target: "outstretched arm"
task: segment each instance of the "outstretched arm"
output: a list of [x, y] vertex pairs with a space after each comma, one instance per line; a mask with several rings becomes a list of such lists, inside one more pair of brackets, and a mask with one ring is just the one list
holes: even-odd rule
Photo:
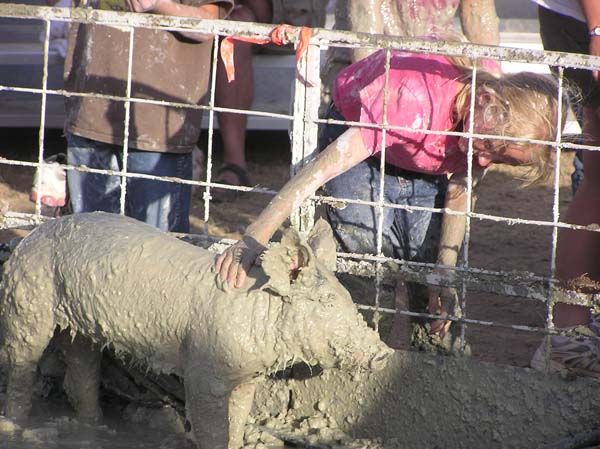
[[[466, 215], [452, 215], [444, 213], [442, 221], [442, 226], [438, 253], [437, 264], [448, 266], [456, 266], [463, 242], [466, 229]], [[454, 174], [450, 179], [445, 201], [445, 208], [459, 212], [467, 212], [468, 197], [467, 192], [467, 179], [466, 174]], [[428, 309], [430, 313], [443, 315], [452, 313], [457, 300], [456, 289], [439, 286], [430, 286], [429, 291], [429, 302]], [[438, 320], [431, 323], [431, 333], [439, 333], [443, 337], [451, 324], [449, 321]], [[471, 204], [473, 210], [476, 201], [475, 188], [485, 173], [484, 169], [473, 167], [473, 192]], [[445, 271], [442, 267], [441, 271]]]
[[[216, 19], [223, 18], [230, 9], [226, 7], [230, 4], [226, 1], [199, 5], [187, 5], [171, 0], [126, 0], [131, 11], [136, 12], [144, 12], [170, 16], [174, 16], [189, 17], [203, 19]], [[201, 33], [195, 32], [177, 32], [181, 35], [193, 41], [201, 42], [211, 37]]]
[[[556, 263], [556, 277], [565, 280], [573, 280], [583, 275], [593, 280], [600, 281], [600, 234], [590, 231], [566, 229], [560, 229], [558, 236]], [[583, 158], [584, 177], [574, 196], [564, 219], [568, 223], [581, 225], [600, 224], [600, 207], [598, 201], [600, 197], [600, 152], [585, 150]], [[554, 306], [554, 324], [560, 328], [582, 325], [588, 325], [590, 318], [590, 307], [559, 303]], [[583, 108], [584, 120], [583, 136], [586, 136], [590, 145], [600, 145], [600, 108], [590, 105]], [[600, 3], [596, 0], [580, 0], [580, 4], [586, 18], [588, 30], [600, 25]], [[600, 36], [590, 36], [589, 55], [600, 56]], [[596, 69], [592, 74], [598, 82], [600, 74]]]
[[[600, 233], [579, 230], [561, 229], [559, 233], [557, 253], [557, 277], [564, 279], [573, 279], [585, 274], [595, 280], [600, 280]], [[585, 175], [581, 185], [578, 189], [567, 211], [565, 221], [572, 224], [587, 225], [600, 223], [600, 205], [598, 201], [600, 197], [600, 152], [585, 150], [583, 157], [584, 171]], [[590, 145], [600, 145], [600, 108], [590, 106], [584, 108], [584, 135], [588, 136]], [[596, 0], [579, 0], [586, 18], [589, 29], [600, 25], [600, 2]], [[594, 35], [590, 40], [590, 55], [600, 56], [600, 37]], [[595, 76], [598, 81], [598, 71], [594, 71]]]
[[241, 287], [245, 280], [247, 273], [274, 233], [298, 206], [326, 182], [367, 158], [370, 154], [363, 142], [359, 128], [349, 128], [313, 160], [300, 170], [281, 190], [248, 228], [240, 241], [225, 251], [217, 258], [215, 267], [221, 278], [233, 287]]

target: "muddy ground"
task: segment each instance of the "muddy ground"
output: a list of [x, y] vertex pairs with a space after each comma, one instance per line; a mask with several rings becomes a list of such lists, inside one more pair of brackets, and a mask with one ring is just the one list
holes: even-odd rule
[[[551, 228], [526, 225], [517, 225], [473, 220], [470, 253], [470, 266], [494, 270], [513, 271], [528, 271], [543, 275], [549, 274], [551, 253]], [[521, 188], [520, 182], [512, 177], [521, 173], [517, 168], [494, 167], [485, 180], [477, 210], [482, 213], [549, 221], [552, 217], [552, 185]], [[541, 339], [541, 334], [472, 325], [467, 329], [467, 337], [474, 357], [480, 360], [519, 366], [528, 366], [530, 358]], [[290, 158], [288, 138], [286, 132], [250, 132], [248, 138], [248, 154], [251, 179], [254, 184], [275, 189], [281, 187], [288, 178]], [[469, 318], [512, 324], [543, 327], [545, 317], [545, 305], [532, 300], [472, 292], [467, 295], [466, 313]], [[208, 228], [210, 233], [220, 237], [237, 238], [251, 221], [269, 201], [270, 196], [245, 194], [230, 204], [211, 207]], [[12, 211], [33, 212], [33, 204], [27, 199], [34, 172], [29, 168], [0, 165], [0, 199], [2, 207]], [[33, 160], [38, 156], [38, 130], [24, 129], [2, 129], [0, 133], [0, 156], [8, 159]], [[563, 211], [571, 198], [570, 177], [572, 154], [564, 154], [561, 161], [560, 206]], [[204, 206], [200, 193], [194, 197], [191, 220], [193, 233], [202, 232], [205, 227], [203, 219]], [[49, 154], [65, 150], [65, 142], [59, 131], [48, 131], [45, 141], [45, 152]], [[0, 240], [5, 241], [24, 232], [0, 231]], [[219, 158], [219, 140], [217, 135], [214, 157]], [[206, 135], [201, 146], [206, 149]], [[402, 346], [401, 338], [396, 340], [398, 346]]]

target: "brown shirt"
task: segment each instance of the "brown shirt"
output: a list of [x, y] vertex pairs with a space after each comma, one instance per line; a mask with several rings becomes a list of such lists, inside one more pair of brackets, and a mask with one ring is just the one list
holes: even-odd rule
[[[131, 97], [197, 105], [204, 104], [210, 76], [212, 39], [204, 42], [192, 42], [174, 32], [136, 28], [134, 33]], [[126, 97], [129, 44], [129, 32], [121, 28], [103, 25], [73, 23], [69, 33], [69, 43], [65, 66], [65, 89], [72, 92], [93, 93]], [[130, 102], [129, 147], [142, 150], [181, 153], [190, 152], [196, 144], [200, 133], [202, 110], [196, 109]], [[85, 97], [67, 97], [65, 131], [91, 139], [107, 143], [121, 145], [124, 137], [125, 101]], [[224, 17], [232, 6], [232, 0], [182, 0], [184, 4], [198, 5], [209, 3], [221, 3]]]

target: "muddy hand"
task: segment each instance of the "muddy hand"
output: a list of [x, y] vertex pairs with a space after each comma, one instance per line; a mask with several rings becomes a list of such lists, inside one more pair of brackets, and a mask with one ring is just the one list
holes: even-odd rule
[[266, 247], [250, 236], [244, 235], [241, 240], [227, 249], [217, 257], [215, 264], [215, 268], [220, 278], [230, 286], [237, 288], [242, 286], [251, 267], [255, 264], [257, 259]]
[[[429, 289], [429, 300], [428, 309], [429, 313], [439, 315], [442, 317], [446, 317], [450, 314], [454, 314], [458, 300], [457, 294], [455, 288], [446, 288], [438, 286], [431, 286]], [[447, 334], [452, 321], [448, 320], [439, 319], [431, 321], [430, 325], [430, 334], [437, 334], [442, 338]]]

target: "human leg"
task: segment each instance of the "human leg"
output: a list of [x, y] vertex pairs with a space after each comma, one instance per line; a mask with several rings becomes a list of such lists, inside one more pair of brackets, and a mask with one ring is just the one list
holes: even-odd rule
[[[342, 251], [352, 253], [364, 253], [377, 254], [377, 240], [380, 212], [378, 208], [368, 205], [348, 203], [341, 207], [335, 206], [328, 206], [326, 210], [327, 217]], [[360, 163], [328, 182], [324, 187], [325, 193], [329, 196], [344, 199], [375, 202], [379, 201], [379, 170], [369, 160]], [[381, 211], [383, 215], [382, 226], [382, 253], [390, 257], [395, 256], [395, 249], [398, 245], [397, 237], [391, 230], [394, 220], [394, 214], [392, 210], [384, 207]], [[393, 176], [385, 176], [386, 191], [397, 181]], [[384, 192], [384, 201], [391, 202], [386, 192]]]
[[[384, 213], [381, 222], [381, 247], [383, 255], [401, 259], [424, 262], [435, 262], [441, 222], [440, 216], [427, 211], [410, 211], [389, 207], [379, 211], [377, 207], [351, 203], [339, 208], [328, 206], [327, 216], [340, 248], [344, 252], [377, 254], [377, 242], [380, 213]], [[384, 202], [395, 205], [429, 207], [440, 207], [447, 183], [445, 177], [426, 176], [398, 170], [396, 174], [385, 174]], [[339, 198], [378, 202], [380, 175], [378, 161], [368, 160], [330, 181], [324, 188], [326, 194]], [[390, 344], [398, 346], [411, 335], [412, 345], [422, 348], [447, 351], [451, 349], [452, 338], [442, 341], [432, 341], [423, 320], [412, 320], [412, 327], [403, 315], [397, 313], [391, 322]], [[428, 287], [415, 283], [396, 286], [396, 304], [406, 303], [410, 312], [425, 312], [428, 300]], [[369, 289], [354, 281], [350, 290], [354, 297], [373, 296], [372, 281]]]
[[[234, 109], [247, 110], [251, 107], [254, 97], [254, 81], [252, 59], [252, 44], [238, 41], [234, 41], [234, 64], [236, 71], [235, 81], [228, 82], [224, 65], [220, 57], [218, 62], [215, 99], [217, 106]], [[247, 123], [247, 115], [225, 112], [217, 112], [223, 143], [223, 153], [224, 166], [234, 166], [246, 172], [247, 168], [245, 150], [245, 142]], [[251, 22], [270, 22], [272, 14], [270, 0], [246, 0], [240, 2], [229, 17], [233, 20]], [[239, 170], [224, 169], [219, 172], [217, 178], [218, 182], [234, 185], [245, 185], [245, 179], [239, 175]]]
[[[341, 205], [327, 205], [325, 212], [340, 252], [367, 254], [378, 254], [378, 232], [380, 224], [380, 213], [383, 214], [381, 225], [381, 250], [385, 256], [394, 257], [394, 248], [399, 243], [391, 230], [394, 219], [393, 211], [389, 208], [380, 209], [370, 205], [347, 203]], [[325, 194], [336, 198], [376, 202], [379, 197], [379, 170], [365, 161], [326, 183], [323, 190]], [[342, 274], [338, 274], [339, 280], [350, 293], [355, 302], [373, 307], [377, 292], [373, 277]], [[391, 319], [385, 316], [378, 322], [383, 337], [398, 347], [407, 331], [407, 323], [402, 323], [399, 315]], [[379, 296], [379, 306], [390, 308], [395, 306], [386, 295]], [[385, 177], [386, 189], [396, 180], [391, 177]], [[387, 195], [384, 202], [389, 203]], [[392, 330], [388, 331], [390, 324]]]
[[[532, 367], [545, 371], [570, 370], [577, 373], [586, 375], [585, 370], [600, 370], [600, 364], [596, 363], [600, 354], [598, 345], [593, 336], [570, 337], [566, 336], [550, 336], [548, 341], [542, 342], [531, 362]], [[583, 275], [595, 280], [600, 280], [600, 272], [597, 261], [600, 256], [600, 235], [592, 232], [561, 229], [559, 233], [557, 252], [557, 268], [556, 275], [558, 279], [574, 280]], [[577, 153], [574, 162], [574, 171], [572, 177], [572, 187], [574, 196], [564, 220], [569, 223], [586, 225], [600, 222], [600, 207], [597, 200], [600, 194], [600, 158], [597, 153], [586, 151], [582, 157]], [[590, 38], [586, 24], [576, 20], [540, 7], [539, 11], [540, 31], [545, 49], [584, 54], [589, 54]], [[600, 87], [589, 70], [565, 68], [564, 76], [577, 91], [574, 101], [581, 104], [581, 113], [575, 113], [583, 130], [583, 144], [600, 145], [600, 120], [598, 113], [600, 102]], [[553, 320], [557, 328], [588, 331], [593, 335], [590, 308], [560, 303], [554, 306]]]
[[[532, 358], [531, 367], [548, 372], [568, 372], [584, 376], [600, 377], [600, 337], [597, 317], [592, 319], [590, 308], [576, 305], [560, 303], [554, 307], [554, 322], [557, 327], [571, 329], [578, 336], [548, 336], [549, 341], [543, 341]], [[600, 268], [598, 264], [600, 257], [600, 233], [582, 230], [561, 229], [559, 233], [557, 252], [557, 277], [576, 283], [582, 281], [586, 283], [600, 281]], [[586, 151], [583, 156], [584, 169], [586, 174], [570, 205], [564, 221], [572, 224], [585, 225], [600, 223], [600, 153], [596, 151]], [[591, 142], [585, 142], [594, 145], [600, 144], [600, 117], [597, 109], [587, 107], [583, 109], [585, 123], [584, 134], [590, 138]]]
[[[191, 201], [191, 186], [187, 184], [138, 178], [129, 178], [127, 185], [126, 210], [127, 215], [152, 225], [164, 231], [181, 232], [189, 232], [189, 217]], [[191, 153], [178, 154], [174, 153], [163, 153], [144, 151], [130, 151], [128, 155], [128, 171], [134, 173], [191, 179], [192, 175], [192, 166]]]
[[[348, 203], [340, 207], [328, 205], [326, 210], [326, 214], [341, 250], [347, 252], [377, 254], [377, 228], [379, 219], [377, 209], [372, 206], [359, 204]], [[335, 198], [375, 202], [379, 200], [380, 173], [377, 160], [367, 160], [360, 163], [334, 178], [323, 186], [324, 193]], [[390, 232], [394, 218], [393, 213], [388, 207], [382, 210], [384, 214], [382, 235], [383, 235], [382, 247], [383, 253], [389, 256], [393, 256], [396, 236]], [[348, 129], [347, 125], [328, 124], [321, 127], [318, 140], [318, 148], [321, 152]], [[326, 111], [326, 117], [335, 120], [345, 120], [332, 103]], [[386, 191], [397, 181], [393, 176], [386, 176], [384, 180]], [[391, 202], [386, 192], [384, 192], [384, 201]]]
[[[119, 213], [119, 202], [120, 182], [117, 176], [94, 173], [81, 172], [74, 170], [69, 170], [67, 174], [68, 187], [74, 213], [101, 211]], [[115, 146], [96, 141], [72, 134], [67, 134], [68, 152], [67, 159], [69, 165], [80, 166], [96, 169], [113, 170], [118, 171], [119, 167], [115, 151]]]
[[[423, 210], [412, 210], [396, 209], [393, 230], [398, 236], [401, 247], [397, 257], [416, 262], [434, 263], [437, 257], [442, 219], [442, 214]], [[443, 176], [431, 176], [407, 173], [401, 177], [400, 187], [397, 191], [398, 197], [393, 201], [397, 204], [427, 208], [442, 208], [447, 187], [447, 178]], [[428, 319], [414, 318], [411, 321], [411, 346], [426, 350], [449, 352], [453, 351], [455, 341], [454, 332], [450, 332], [446, 337], [442, 338], [438, 335], [431, 335]], [[428, 286], [418, 283], [406, 283], [408, 309], [414, 312], [427, 313], [429, 294]], [[453, 315], [458, 315], [458, 304], [454, 304], [447, 312]]]

